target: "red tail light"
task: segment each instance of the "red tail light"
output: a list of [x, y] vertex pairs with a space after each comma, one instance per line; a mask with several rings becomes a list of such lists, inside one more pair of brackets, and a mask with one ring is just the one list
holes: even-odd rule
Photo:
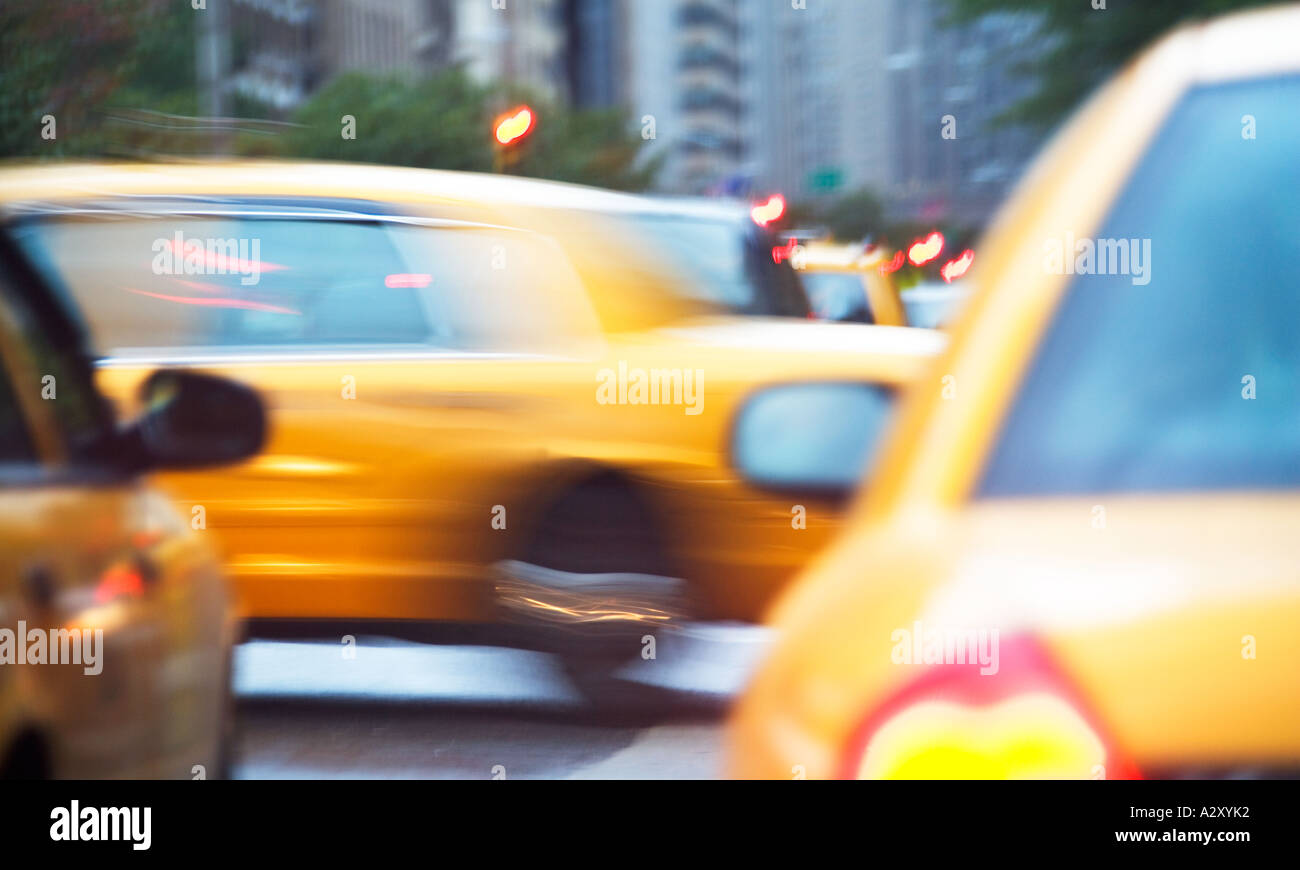
[[1123, 779], [1140, 778], [1136, 766], [1122, 754], [1041, 645], [1031, 638], [1019, 637], [1000, 644], [997, 673], [982, 674], [980, 663], [926, 666], [918, 678], [869, 714], [850, 740], [839, 774], [845, 778], [1090, 778]]
[[140, 598], [144, 592], [144, 582], [141, 573], [133, 566], [127, 563], [120, 563], [112, 566], [102, 574], [94, 590], [94, 601], [101, 604], [120, 598]]
[[751, 217], [758, 226], [767, 226], [778, 220], [786, 213], [786, 199], [779, 194], [774, 194], [763, 203], [754, 205], [751, 209]]

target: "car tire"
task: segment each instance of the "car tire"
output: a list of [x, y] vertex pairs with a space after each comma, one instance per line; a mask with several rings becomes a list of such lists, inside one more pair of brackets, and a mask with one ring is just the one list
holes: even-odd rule
[[215, 779], [224, 780], [233, 779], [238, 740], [238, 716], [233, 686], [233, 665], [234, 649], [232, 645], [227, 651], [223, 668], [222, 687], [222, 699], [217, 726], [218, 730], [218, 740], [216, 750], [216, 768], [214, 772]]
[[25, 780], [46, 780], [52, 777], [51, 762], [48, 746], [36, 731], [26, 731], [16, 738], [0, 757], [0, 781]]
[[[603, 476], [567, 491], [549, 505], [535, 529], [530, 543], [522, 557], [525, 562], [548, 570], [580, 575], [621, 575], [672, 578], [671, 560], [666, 555], [662, 532], [651, 510], [628, 483], [614, 476]], [[589, 709], [605, 717], [616, 714], [641, 719], [665, 711], [669, 698], [659, 690], [622, 678], [618, 672], [640, 658], [644, 637], [654, 631], [643, 624], [630, 624], [607, 633], [597, 640], [560, 628], [548, 629], [550, 636], [542, 646], [557, 655], [567, 677], [582, 696]], [[681, 601], [657, 601], [664, 611], [682, 612]]]

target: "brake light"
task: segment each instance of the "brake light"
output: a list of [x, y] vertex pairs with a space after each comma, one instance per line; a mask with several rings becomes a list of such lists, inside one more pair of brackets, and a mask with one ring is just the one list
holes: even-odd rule
[[127, 563], [120, 563], [112, 566], [103, 573], [94, 589], [94, 601], [100, 605], [119, 598], [140, 598], [144, 592], [144, 581], [140, 572], [133, 566]]
[[914, 266], [922, 266], [936, 259], [941, 253], [945, 244], [945, 239], [941, 233], [934, 231], [925, 238], [914, 242], [908, 249], [908, 258]]
[[975, 255], [973, 250], [967, 249], [961, 256], [945, 264], [940, 271], [941, 276], [945, 282], [949, 283], [964, 276], [969, 270], [974, 260]]
[[1136, 767], [1121, 753], [1090, 713], [1082, 697], [1071, 687], [1039, 643], [1023, 636], [1001, 644], [998, 673], [982, 675], [980, 663], [929, 666], [919, 677], [870, 714], [852, 736], [839, 773], [845, 778], [967, 779], [986, 778], [1038, 778], [1127, 779], [1140, 777]]
[[765, 227], [778, 220], [784, 215], [786, 208], [786, 199], [779, 194], [774, 194], [766, 202], [752, 206], [751, 218], [757, 225]]
[[904, 266], [905, 258], [905, 253], [900, 250], [895, 252], [894, 257], [888, 262], [882, 263], [878, 266], [878, 270], [882, 275], [896, 272]]
[[775, 263], [779, 264], [785, 260], [792, 258], [798, 246], [797, 240], [791, 239], [784, 245], [773, 246], [771, 250], [772, 258]]

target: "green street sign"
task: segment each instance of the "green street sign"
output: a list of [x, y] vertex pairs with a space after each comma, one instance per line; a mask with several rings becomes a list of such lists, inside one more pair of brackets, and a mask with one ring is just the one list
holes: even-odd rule
[[821, 193], [837, 191], [843, 185], [843, 171], [837, 167], [824, 167], [808, 173], [808, 187], [811, 191]]

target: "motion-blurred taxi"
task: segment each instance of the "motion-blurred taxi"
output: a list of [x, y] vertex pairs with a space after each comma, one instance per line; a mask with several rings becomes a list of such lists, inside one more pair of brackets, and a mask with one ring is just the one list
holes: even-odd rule
[[[1234, 16], [1173, 33], [1121, 73], [1085, 107], [1036, 164], [991, 231], [976, 271], [973, 307], [956, 328], [952, 348], [906, 398], [849, 531], [811, 567], [772, 614], [782, 638], [735, 713], [730, 733], [731, 772], [746, 777], [1088, 777], [1294, 774], [1300, 767], [1300, 348], [1295, 327], [1300, 321], [1300, 219], [1299, 8]], [[771, 449], [753, 451], [746, 468], [757, 479], [779, 475], [792, 458]]]
[[[630, 234], [661, 250], [692, 279], [678, 284], [683, 291], [700, 293], [705, 300], [730, 313], [759, 316], [808, 318], [813, 316], [812, 305], [792, 266], [771, 230], [752, 219], [752, 209], [742, 203], [704, 198], [639, 196], [599, 190], [584, 191], [580, 207], [600, 213], [605, 219], [620, 222]], [[580, 205], [570, 198], [572, 208]]]
[[260, 401], [245, 387], [198, 375], [175, 372], [154, 373], [142, 387], [146, 414], [119, 430], [106, 401], [97, 392], [83, 334], [7, 237], [0, 234], [0, 778], [216, 777], [229, 761], [231, 649], [236, 633], [235, 613], [215, 555], [162, 495], [142, 483], [141, 474], [155, 468], [188, 468], [242, 459], [258, 448], [264, 431]]
[[894, 255], [881, 247], [866, 248], [858, 243], [841, 244], [813, 241], [802, 243], [793, 239], [784, 250], [774, 249], [774, 257], [788, 259], [800, 275], [817, 317], [825, 320], [899, 326], [906, 325], [906, 315], [891, 276], [891, 261]]
[[[571, 186], [495, 176], [332, 164], [235, 164], [32, 167], [3, 174], [4, 207], [28, 250], [87, 310], [107, 391], [125, 403], [145, 371], [159, 365], [215, 371], [251, 383], [267, 398], [272, 419], [268, 449], [252, 461], [218, 473], [173, 474], [162, 481], [185, 515], [219, 537], [249, 618], [494, 623], [506, 614], [568, 625], [618, 622], [653, 627], [684, 611], [697, 618], [756, 619], [790, 573], [836, 528], [838, 506], [815, 489], [768, 495], [743, 484], [731, 470], [727, 435], [736, 405], [758, 386], [797, 378], [866, 384], [886, 400], [944, 344], [937, 332], [728, 315], [663, 248], [585, 205], [593, 192]], [[592, 576], [633, 578], [626, 590], [591, 583]], [[686, 590], [644, 578], [686, 578]]]

